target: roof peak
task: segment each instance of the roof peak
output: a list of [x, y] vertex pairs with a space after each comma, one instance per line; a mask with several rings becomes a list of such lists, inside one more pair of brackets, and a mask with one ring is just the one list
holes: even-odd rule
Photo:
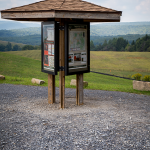
[[67, 11], [84, 12], [110, 12], [114, 13], [118, 12], [118, 11], [108, 8], [97, 5], [86, 1], [80, 0], [49, 0], [44, 0], [42, 1], [41, 1], [27, 5], [21, 6], [22, 7], [17, 7], [9, 9], [2, 11], [2, 12], [6, 11], [17, 12], [26, 12], [45, 11], [53, 11], [51, 10], [58, 11]]

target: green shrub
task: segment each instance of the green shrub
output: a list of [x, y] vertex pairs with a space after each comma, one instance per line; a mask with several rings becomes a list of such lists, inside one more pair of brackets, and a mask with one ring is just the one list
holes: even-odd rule
[[140, 81], [142, 76], [140, 73], [139, 73], [132, 75], [132, 79], [133, 78], [136, 80]]
[[147, 81], [150, 82], [150, 75], [145, 75], [143, 79], [143, 81]]

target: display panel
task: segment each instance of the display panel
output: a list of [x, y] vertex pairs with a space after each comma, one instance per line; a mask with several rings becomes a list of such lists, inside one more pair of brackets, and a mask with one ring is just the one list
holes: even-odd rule
[[65, 73], [66, 75], [79, 73], [82, 72], [87, 72], [91, 71], [89, 69], [89, 54], [90, 56], [89, 49], [89, 23], [84, 23], [82, 24], [67, 24], [65, 30], [67, 30], [67, 32], [65, 34], [67, 40], [66, 45], [66, 51], [65, 49], [66, 55], [65, 53], [66, 60], [66, 64]]
[[59, 34], [58, 36], [57, 34], [57, 23], [56, 25], [55, 21], [50, 21], [52, 22], [43, 22], [42, 25], [42, 71], [48, 73], [53, 74], [53, 75], [57, 74], [57, 62], [56, 58], [59, 58], [55, 56], [59, 54], [56, 54], [57, 49], [58, 49], [57, 47], [58, 43], [56, 42], [57, 40], [56, 41], [57, 35], [58, 37], [59, 39]]

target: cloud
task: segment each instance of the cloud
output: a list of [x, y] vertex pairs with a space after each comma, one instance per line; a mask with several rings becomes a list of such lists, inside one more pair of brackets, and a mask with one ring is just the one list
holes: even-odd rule
[[34, 3], [39, 1], [41, 0], [0, 0], [0, 10], [9, 9], [13, 7], [17, 7], [25, 5], [32, 3]]
[[142, 12], [144, 14], [149, 13], [150, 15], [150, 0], [143, 0], [140, 2], [141, 3], [136, 6], [136, 10]]

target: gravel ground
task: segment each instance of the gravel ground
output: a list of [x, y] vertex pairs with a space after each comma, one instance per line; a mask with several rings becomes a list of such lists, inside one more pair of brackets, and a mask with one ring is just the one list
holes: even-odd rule
[[107, 149], [118, 150], [150, 150], [150, 96], [140, 95], [121, 92], [104, 91], [96, 90], [84, 90], [84, 105], [80, 106], [75, 105], [76, 100], [75, 97], [75, 89], [66, 89], [65, 95], [66, 97], [65, 102], [66, 108], [63, 110], [59, 109], [59, 89], [56, 87], [56, 103], [52, 105], [48, 104], [47, 99], [47, 87], [28, 86], [5, 84], [0, 84], [0, 100], [1, 104], [0, 109], [0, 149], [9, 150], [24, 150], [28, 149], [33, 150], [95, 150]]

